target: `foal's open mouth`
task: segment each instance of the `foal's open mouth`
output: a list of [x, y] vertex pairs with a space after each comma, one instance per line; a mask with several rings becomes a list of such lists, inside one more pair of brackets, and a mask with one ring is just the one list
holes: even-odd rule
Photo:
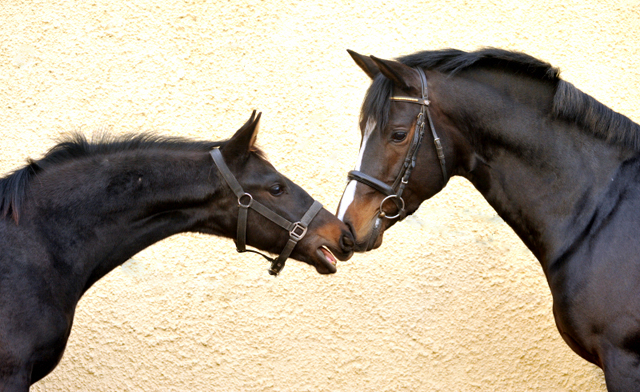
[[329, 249], [325, 246], [321, 246], [317, 251], [319, 261], [322, 261], [322, 265], [328, 270], [328, 273], [335, 273], [337, 270], [337, 259]]

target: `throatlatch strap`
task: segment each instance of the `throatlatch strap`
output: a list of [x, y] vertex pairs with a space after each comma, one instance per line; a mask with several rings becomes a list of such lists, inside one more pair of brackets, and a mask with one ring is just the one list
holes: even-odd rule
[[432, 120], [431, 116], [429, 111], [427, 109], [427, 116], [432, 134], [434, 139], [434, 142], [438, 157], [440, 162], [441, 170], [443, 174], [443, 179], [445, 186], [448, 181], [448, 177], [446, 167], [445, 157], [442, 145], [440, 139], [436, 133]]

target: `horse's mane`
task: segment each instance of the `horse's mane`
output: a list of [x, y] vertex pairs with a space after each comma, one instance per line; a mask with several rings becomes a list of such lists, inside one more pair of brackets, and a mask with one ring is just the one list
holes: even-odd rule
[[[213, 148], [222, 145], [226, 142], [195, 141], [184, 138], [162, 136], [151, 133], [134, 134], [122, 136], [114, 136], [107, 134], [102, 134], [90, 141], [83, 135], [79, 133], [71, 133], [65, 137], [56, 145], [47, 152], [44, 157], [38, 160], [29, 159], [26, 166], [0, 179], [0, 216], [5, 217], [10, 217], [18, 223], [21, 207], [26, 196], [28, 185], [35, 176], [51, 167], [81, 158], [124, 151], [160, 149], [195, 151], [208, 151]], [[258, 147], [251, 150], [264, 159], [264, 154]]]
[[[635, 150], [640, 150], [640, 126], [625, 116], [614, 111], [560, 78], [560, 70], [549, 64], [523, 53], [493, 48], [487, 48], [472, 52], [468, 52], [452, 49], [420, 52], [401, 57], [397, 60], [408, 66], [434, 70], [453, 75], [461, 71], [479, 67], [498, 69], [518, 74], [524, 74], [554, 85], [556, 89], [552, 105], [552, 115], [559, 119], [575, 123], [581, 128], [599, 138]], [[363, 118], [373, 117], [381, 128], [387, 125], [389, 113], [389, 98], [392, 92], [392, 82], [380, 74], [375, 79], [367, 92], [363, 104], [361, 114]]]

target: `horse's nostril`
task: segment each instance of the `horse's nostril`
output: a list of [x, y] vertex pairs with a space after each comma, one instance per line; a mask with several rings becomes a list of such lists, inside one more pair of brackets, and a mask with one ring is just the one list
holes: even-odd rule
[[345, 224], [349, 230], [349, 232], [351, 235], [352, 241], [353, 239], [355, 243], [355, 238], [356, 236], [355, 231], [350, 221], [345, 220]]
[[355, 244], [353, 237], [350, 232], [344, 232], [341, 238], [340, 243], [342, 250], [346, 253], [348, 253], [352, 251]]

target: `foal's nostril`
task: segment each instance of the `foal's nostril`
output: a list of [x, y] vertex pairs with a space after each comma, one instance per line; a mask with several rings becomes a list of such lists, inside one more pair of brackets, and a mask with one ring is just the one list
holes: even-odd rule
[[343, 235], [341, 236], [340, 243], [343, 252], [346, 253], [350, 253], [355, 245], [355, 242], [351, 233], [349, 232], [343, 232]]

